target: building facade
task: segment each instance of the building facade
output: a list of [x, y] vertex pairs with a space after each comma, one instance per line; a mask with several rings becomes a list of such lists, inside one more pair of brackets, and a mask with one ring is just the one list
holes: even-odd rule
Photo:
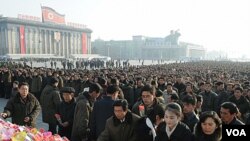
[[52, 54], [56, 56], [60, 56], [62, 57], [69, 58], [71, 54], [91, 54], [91, 35], [92, 31], [87, 28], [78, 28], [67, 26], [63, 24], [45, 23], [37, 21], [32, 21], [15, 18], [0, 17], [0, 56], [3, 56], [7, 54], [42, 54], [40, 55]]
[[174, 37], [170, 36], [172, 33], [166, 37], [164, 38], [156, 38], [141, 36], [133, 36], [133, 39], [131, 40], [116, 41], [110, 40], [112, 41], [95, 40], [92, 44], [92, 52], [96, 54], [100, 54], [105, 56], [109, 56], [113, 59], [129, 59], [134, 60], [134, 59], [157, 60], [161, 59], [166, 60], [185, 60], [200, 59], [204, 59], [206, 50], [203, 46], [190, 43], [183, 42], [179, 42], [178, 40], [179, 34], [177, 38]]

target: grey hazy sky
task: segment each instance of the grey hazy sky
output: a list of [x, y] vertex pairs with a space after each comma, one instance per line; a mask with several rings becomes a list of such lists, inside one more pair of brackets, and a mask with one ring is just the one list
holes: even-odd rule
[[179, 29], [181, 34], [180, 41], [190, 42], [202, 45], [209, 50], [227, 51], [231, 57], [246, 55], [250, 58], [250, 0], [0, 0], [0, 14], [9, 17], [17, 17], [18, 14], [23, 14], [41, 17], [41, 11], [40, 4], [44, 6], [48, 6], [54, 9], [58, 12], [66, 15], [66, 21], [86, 24], [89, 28], [93, 30], [92, 36], [92, 40], [99, 38], [106, 40], [131, 40], [133, 35], [143, 35], [153, 37], [164, 37], [169, 34], [170, 30], [174, 29], [175, 30]]

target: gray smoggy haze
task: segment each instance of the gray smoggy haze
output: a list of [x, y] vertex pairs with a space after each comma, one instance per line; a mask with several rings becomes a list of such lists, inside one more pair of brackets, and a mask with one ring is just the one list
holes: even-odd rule
[[229, 57], [240, 57], [245, 56], [250, 58], [249, 51], [250, 53], [250, 7], [249, 9], [250, 1], [248, 0], [242, 0], [238, 1], [234, 0], [0, 0], [0, 14], [7, 17], [17, 17], [18, 14], [23, 14], [41, 17], [41, 5], [50, 7], [54, 9], [58, 12], [66, 15], [66, 22], [72, 22], [86, 24], [89, 28], [93, 30], [92, 36], [92, 40], [99, 38], [106, 40], [131, 40], [133, 35], [143, 35], [151, 37], [166, 37], [172, 29], [175, 30], [180, 29], [181, 36], [179, 40], [182, 41], [203, 45], [208, 51], [214, 50], [227, 52]]

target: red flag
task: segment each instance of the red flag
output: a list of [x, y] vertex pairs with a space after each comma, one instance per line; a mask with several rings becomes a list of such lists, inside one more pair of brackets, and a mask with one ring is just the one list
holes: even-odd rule
[[42, 10], [42, 18], [43, 22], [50, 22], [60, 24], [65, 24], [65, 15], [60, 14], [53, 9], [49, 7], [42, 6], [41, 8]]
[[82, 54], [87, 54], [87, 37], [86, 33], [82, 33]]
[[21, 54], [26, 54], [25, 41], [25, 33], [24, 26], [20, 26], [20, 50]]

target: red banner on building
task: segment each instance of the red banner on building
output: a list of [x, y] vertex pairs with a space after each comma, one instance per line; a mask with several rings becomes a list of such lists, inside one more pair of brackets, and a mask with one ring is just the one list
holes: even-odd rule
[[65, 24], [65, 15], [60, 14], [58, 13], [53, 9], [49, 7], [42, 6], [41, 8], [42, 10], [42, 20], [43, 22], [47, 22], [61, 24]]
[[20, 26], [20, 50], [21, 54], [26, 54], [25, 40], [25, 31], [24, 26]]
[[86, 33], [82, 33], [82, 54], [87, 54], [87, 37]]

